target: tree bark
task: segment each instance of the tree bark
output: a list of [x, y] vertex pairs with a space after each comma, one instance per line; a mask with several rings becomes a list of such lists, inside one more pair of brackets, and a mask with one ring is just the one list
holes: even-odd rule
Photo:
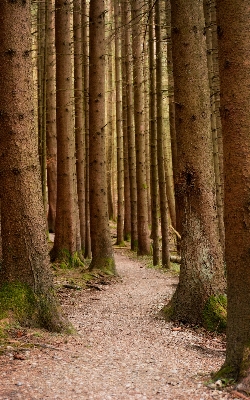
[[218, 46], [217, 37], [214, 33], [216, 23], [215, 0], [204, 0], [204, 11], [206, 26], [207, 57], [208, 67], [208, 72], [210, 88], [211, 110], [211, 123], [213, 146], [213, 154], [215, 175], [216, 187], [216, 199], [218, 218], [218, 223], [221, 243], [224, 253], [225, 243], [224, 214], [223, 195], [223, 150], [221, 134], [221, 120], [217, 117], [218, 113], [220, 114], [220, 87], [218, 65]]
[[155, 61], [154, 31], [153, 4], [153, 0], [150, 0], [148, 6], [150, 15], [149, 16], [148, 26], [149, 44], [148, 43], [149, 51], [149, 119], [150, 123], [149, 127], [150, 135], [150, 151], [151, 193], [151, 214], [152, 225], [151, 234], [153, 245], [153, 265], [159, 265], [160, 261], [159, 232], [159, 215], [158, 176], [157, 149], [157, 141], [156, 118], [156, 80]]
[[241, 387], [249, 394], [250, 390], [249, 379], [250, 307], [250, 284], [249, 263], [250, 221], [249, 217], [250, 159], [250, 144], [249, 131], [250, 117], [249, 113], [250, 91], [249, 61], [250, 57], [249, 27], [250, 9], [248, 0], [239, 1], [217, 0], [218, 27], [219, 63], [221, 90], [221, 110], [224, 153], [225, 203], [225, 254], [227, 270], [228, 301], [227, 326], [227, 338], [226, 359], [222, 374], [236, 379], [240, 376], [248, 375], [246, 381]]
[[82, 48], [82, 35], [81, 4], [81, 0], [74, 0], [73, 4], [74, 8], [73, 17], [74, 47], [74, 90], [75, 112], [75, 133], [76, 155], [77, 192], [79, 214], [80, 236], [81, 243], [80, 246], [84, 255], [85, 247], [85, 205], [85, 151], [84, 124], [83, 91], [83, 78], [82, 57], [83, 53]]
[[127, 49], [125, 43], [126, 31], [128, 28], [126, 25], [126, 17], [127, 9], [126, 0], [121, 0], [121, 18], [122, 28], [121, 45], [122, 67], [122, 119], [123, 141], [123, 150], [124, 172], [124, 239], [128, 241], [131, 236], [131, 207], [130, 186], [129, 173], [128, 150], [128, 139], [127, 116], [128, 112], [127, 99], [127, 90], [126, 67], [126, 62], [127, 56], [126, 51]]
[[113, 27], [113, 16], [111, 0], [108, 0], [108, 4], [107, 6], [108, 10], [107, 14], [108, 18], [108, 21], [106, 21], [107, 41], [107, 56], [106, 60], [107, 66], [106, 71], [107, 81], [106, 87], [107, 99], [106, 103], [107, 125], [106, 132], [107, 130], [107, 147], [107, 154], [106, 158], [107, 162], [107, 187], [108, 205], [109, 219], [114, 221], [114, 208], [112, 188], [113, 176], [112, 172], [113, 168], [113, 153], [114, 144], [113, 146], [114, 139], [113, 135], [114, 131], [113, 105], [114, 101], [113, 90], [113, 51], [113, 42], [111, 39]]
[[133, 93], [132, 70], [132, 65], [133, 63], [131, 51], [131, 29], [130, 25], [131, 13], [126, 1], [124, 4], [125, 24], [127, 28], [125, 32], [125, 44], [126, 64], [125, 62], [126, 70], [126, 88], [127, 110], [127, 126], [128, 148], [129, 179], [130, 183], [130, 198], [131, 220], [131, 249], [136, 251], [138, 247], [138, 240], [137, 217], [137, 190], [136, 167], [135, 144], [134, 126], [133, 103]]
[[109, 228], [108, 208], [107, 199], [107, 185], [105, 151], [105, 17], [105, 8], [103, 0], [90, 0], [90, 15], [89, 20], [90, 24], [89, 31], [90, 44], [89, 53], [89, 75], [91, 78], [89, 88], [89, 105], [90, 139], [89, 143], [90, 191], [91, 200], [90, 205], [90, 224], [92, 248], [92, 260], [90, 266], [90, 270], [101, 270], [110, 274], [116, 274], [115, 264]]
[[210, 96], [207, 72], [206, 44], [203, 32], [204, 26], [204, 20], [202, 3], [198, 0], [180, 0], [171, 2], [172, 14], [174, 85], [175, 92], [178, 163], [176, 189], [182, 228], [181, 251], [181, 267], [178, 287], [172, 299], [173, 311], [176, 318], [191, 323], [203, 323], [203, 309], [210, 296], [223, 293], [225, 287], [223, 261], [223, 255], [219, 239], [215, 193], [215, 184], [212, 155], [211, 125], [210, 116]]
[[133, 62], [133, 75], [134, 97], [134, 109], [135, 131], [136, 163], [137, 196], [137, 217], [138, 239], [138, 255], [150, 255], [149, 229], [148, 224], [147, 187], [146, 174], [146, 160], [145, 137], [145, 130], [143, 116], [144, 109], [143, 92], [143, 65], [142, 42], [143, 42], [141, 17], [142, 7], [144, 5], [144, 1], [140, 0], [133, 0], [131, 3], [132, 16], [133, 20], [132, 29], [132, 40]]
[[164, 160], [163, 130], [163, 119], [162, 110], [163, 106], [162, 93], [162, 56], [161, 39], [162, 41], [161, 32], [160, 7], [160, 2], [158, 1], [155, 5], [155, 27], [156, 49], [156, 98], [157, 132], [157, 148], [158, 166], [159, 188], [160, 210], [161, 225], [162, 241], [162, 266], [165, 268], [170, 268], [169, 240], [168, 217], [168, 203], [166, 186], [166, 182]]
[[85, 127], [85, 185], [85, 249], [84, 258], [91, 258], [91, 248], [90, 225], [90, 218], [89, 195], [89, 53], [88, 30], [88, 10], [87, 1], [82, 1], [82, 38], [83, 46], [82, 44], [83, 56], [83, 75], [84, 97], [84, 105]]
[[0, 52], [1, 56], [0, 69], [0, 86], [1, 90], [0, 105], [0, 165], [1, 185], [0, 189], [1, 201], [1, 230], [3, 250], [3, 262], [0, 274], [0, 280], [1, 290], [6, 283], [20, 283], [26, 285], [34, 292], [38, 317], [35, 322], [46, 328], [59, 331], [63, 328], [63, 322], [53, 295], [52, 276], [49, 266], [48, 247], [46, 237], [46, 228], [44, 210], [42, 199], [41, 176], [37, 148], [37, 140], [35, 132], [32, 71], [31, 24], [30, 1], [21, 1], [11, 2], [4, 0], [0, 4], [0, 21], [1, 25], [0, 38]]
[[119, 28], [120, 16], [120, 6], [118, 2], [114, 0], [113, 2], [114, 6], [115, 30], [115, 72], [116, 94], [116, 125], [117, 147], [117, 198], [118, 196], [117, 205], [117, 245], [122, 244], [124, 240], [123, 224], [124, 220], [124, 184], [123, 151], [122, 119], [122, 102], [121, 69], [121, 44]]
[[50, 232], [55, 232], [56, 204], [57, 180], [57, 148], [56, 125], [56, 85], [55, 52], [55, 6], [54, 1], [47, 1], [47, 16], [48, 20], [47, 27], [47, 43], [46, 84], [46, 132], [47, 166], [47, 175], [48, 197], [48, 228]]
[[75, 151], [73, 106], [72, 99], [73, 94], [72, 53], [72, 48], [71, 25], [70, 17], [72, 10], [72, 4], [70, 0], [56, 0], [55, 3], [56, 10], [55, 14], [56, 46], [56, 86], [57, 90], [56, 95], [57, 112], [56, 116], [57, 128], [57, 203], [54, 247], [51, 255], [52, 259], [65, 257], [66, 254], [73, 255], [77, 250], [77, 239], [75, 189]]
[[46, 0], [42, 0], [38, 2], [37, 19], [37, 68], [38, 90], [38, 144], [39, 158], [41, 170], [42, 189], [43, 197], [44, 208], [45, 216], [47, 213], [47, 196], [46, 189], [47, 185], [46, 166], [46, 82], [47, 78], [46, 76], [47, 68], [46, 70], [47, 54], [47, 4]]
[[[170, 0], [167, 0], [165, 4], [166, 10], [166, 27], [167, 39], [167, 64], [168, 86], [168, 95], [169, 117], [169, 124], [171, 143], [172, 166], [173, 170], [174, 190], [175, 193], [175, 186], [177, 179], [177, 143], [176, 138], [175, 115], [174, 88], [173, 71], [172, 43], [171, 20], [171, 7]], [[171, 222], [174, 228], [179, 232], [181, 231], [180, 221], [179, 217], [178, 208], [178, 203], [175, 195], [175, 221], [172, 216]]]

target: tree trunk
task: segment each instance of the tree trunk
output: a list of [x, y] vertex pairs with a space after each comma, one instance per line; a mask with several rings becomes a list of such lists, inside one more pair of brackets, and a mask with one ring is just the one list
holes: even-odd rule
[[107, 196], [107, 187], [105, 149], [105, 49], [105, 10], [104, 1], [96, 0], [90, 0], [90, 20], [89, 36], [90, 40], [89, 57], [90, 64], [89, 69], [89, 75], [92, 78], [89, 86], [89, 103], [90, 139], [89, 143], [90, 187], [90, 194], [91, 198], [90, 207], [90, 223], [92, 247], [92, 260], [90, 266], [90, 270], [101, 270], [110, 274], [116, 274], [115, 264], [109, 228]]
[[133, 95], [132, 72], [132, 62], [131, 45], [131, 31], [130, 24], [131, 14], [127, 2], [124, 2], [124, 11], [126, 19], [125, 24], [127, 28], [125, 32], [125, 45], [126, 67], [126, 87], [127, 109], [127, 126], [128, 148], [129, 177], [130, 185], [130, 194], [131, 216], [131, 249], [136, 251], [138, 247], [138, 241], [137, 218], [137, 188], [136, 169], [135, 146], [134, 124], [133, 107]]
[[146, 159], [144, 122], [143, 117], [144, 108], [143, 93], [143, 61], [142, 46], [143, 40], [141, 18], [142, 6], [144, 5], [144, 1], [140, 0], [133, 0], [131, 4], [133, 22], [132, 27], [132, 40], [133, 62], [133, 75], [134, 97], [134, 109], [135, 131], [136, 163], [137, 196], [137, 217], [138, 239], [138, 255], [150, 255], [149, 229], [148, 224], [147, 187], [146, 176]]
[[165, 168], [164, 162], [163, 129], [163, 123], [162, 108], [163, 104], [162, 97], [162, 56], [161, 39], [162, 41], [161, 32], [160, 9], [160, 2], [158, 1], [155, 5], [155, 27], [156, 49], [156, 95], [157, 117], [157, 147], [158, 167], [159, 187], [160, 209], [161, 222], [162, 244], [162, 266], [165, 268], [170, 268], [169, 240], [168, 217], [168, 203], [166, 187]]
[[128, 110], [127, 107], [127, 90], [126, 67], [126, 62], [127, 56], [125, 43], [126, 31], [128, 28], [126, 25], [126, 17], [127, 9], [126, 0], [121, 0], [121, 22], [122, 26], [121, 45], [122, 69], [122, 118], [123, 140], [123, 150], [124, 172], [124, 239], [128, 241], [131, 236], [131, 213], [130, 190], [129, 172], [128, 151], [128, 140], [127, 117]]
[[151, 234], [153, 245], [153, 265], [159, 265], [160, 261], [159, 232], [159, 207], [158, 184], [158, 175], [157, 152], [157, 142], [156, 119], [156, 81], [155, 60], [154, 31], [153, 7], [153, 0], [149, 0], [149, 24], [148, 28], [149, 40], [149, 119], [150, 123], [149, 127], [150, 133], [150, 150], [151, 192], [151, 213], [152, 225]]
[[47, 16], [48, 20], [47, 27], [47, 42], [46, 83], [46, 137], [47, 159], [47, 175], [48, 197], [48, 228], [50, 232], [55, 232], [56, 203], [57, 181], [57, 149], [56, 126], [56, 86], [55, 81], [56, 77], [55, 73], [55, 6], [54, 1], [47, 1]]
[[75, 189], [75, 151], [73, 106], [72, 101], [73, 92], [72, 69], [72, 44], [70, 16], [72, 11], [72, 4], [70, 0], [56, 0], [55, 5], [56, 10], [55, 17], [56, 43], [56, 86], [57, 90], [56, 94], [57, 112], [56, 118], [57, 124], [57, 203], [54, 247], [51, 255], [53, 259], [64, 257], [66, 254], [73, 255], [77, 250], [77, 243]]
[[181, 268], [178, 286], [172, 300], [174, 316], [180, 320], [192, 323], [202, 323], [204, 307], [210, 296], [223, 293], [225, 284], [224, 279], [223, 256], [219, 239], [215, 193], [215, 184], [212, 155], [211, 125], [210, 116], [210, 96], [207, 72], [206, 44], [203, 31], [204, 27], [204, 20], [202, 3], [197, 0], [180, 0], [171, 2], [172, 16], [174, 81], [176, 110], [176, 124], [178, 159], [178, 171], [176, 186], [182, 229], [181, 250]]
[[87, 1], [82, 1], [82, 38], [83, 46], [82, 44], [83, 56], [83, 74], [84, 96], [84, 105], [85, 127], [85, 185], [85, 245], [85, 249], [84, 258], [91, 258], [91, 248], [90, 225], [90, 218], [89, 195], [89, 53], [88, 30], [88, 12]]
[[40, 164], [41, 170], [42, 188], [44, 208], [45, 216], [47, 213], [47, 197], [46, 188], [47, 184], [46, 173], [46, 79], [47, 45], [47, 0], [42, 0], [38, 2], [37, 19], [37, 42], [38, 46], [37, 53], [37, 68], [38, 90], [38, 147]]
[[[173, 71], [172, 46], [171, 20], [171, 7], [170, 0], [167, 0], [165, 4], [166, 8], [166, 21], [167, 45], [167, 64], [168, 86], [168, 95], [169, 117], [169, 124], [171, 143], [172, 166], [173, 170], [174, 190], [177, 179], [177, 143], [176, 138], [175, 115], [174, 88]], [[179, 232], [181, 231], [180, 220], [178, 210], [178, 203], [175, 195], [175, 225], [173, 217], [171, 222], [174, 228]]]
[[108, 10], [107, 14], [108, 18], [106, 32], [107, 30], [107, 71], [106, 73], [107, 77], [106, 81], [107, 83], [106, 87], [107, 97], [106, 107], [107, 119], [107, 154], [106, 158], [107, 162], [107, 189], [108, 205], [109, 219], [114, 221], [114, 209], [112, 188], [113, 174], [112, 176], [113, 158], [113, 133], [114, 129], [113, 106], [114, 99], [113, 92], [113, 42], [111, 39], [113, 27], [113, 17], [111, 0], [108, 0], [108, 4], [107, 6]]
[[35, 131], [32, 71], [31, 24], [30, 1], [21, 1], [11, 2], [4, 0], [0, 4], [0, 20], [1, 24], [0, 39], [1, 60], [0, 65], [0, 85], [1, 89], [0, 106], [0, 133], [1, 209], [1, 228], [3, 251], [3, 261], [0, 275], [1, 291], [8, 285], [10, 297], [11, 289], [16, 288], [19, 284], [29, 288], [35, 295], [33, 299], [35, 307], [32, 317], [36, 314], [35, 321], [27, 321], [53, 330], [60, 331], [64, 325], [53, 296], [52, 277], [49, 266], [48, 247], [46, 237], [46, 229], [41, 186], [41, 178]]
[[83, 79], [82, 56], [82, 41], [81, 0], [74, 0], [73, 4], [74, 8], [73, 17], [74, 47], [74, 89], [75, 111], [75, 133], [76, 155], [77, 192], [79, 213], [80, 233], [81, 242], [80, 247], [84, 255], [85, 247], [85, 151], [84, 128], [84, 123], [83, 92]]
[[124, 239], [123, 225], [124, 219], [124, 185], [123, 152], [122, 120], [122, 96], [121, 89], [122, 91], [121, 82], [121, 46], [120, 33], [118, 33], [120, 18], [120, 4], [115, 0], [113, 1], [114, 7], [115, 29], [116, 32], [115, 37], [115, 72], [116, 94], [116, 125], [117, 147], [117, 198], [118, 196], [117, 205], [117, 245], [122, 244]]
[[227, 271], [228, 299], [227, 330], [227, 340], [226, 359], [222, 374], [235, 378], [247, 375], [246, 381], [240, 388], [250, 393], [249, 375], [250, 311], [250, 276], [248, 268], [249, 262], [250, 222], [249, 217], [250, 159], [250, 142], [249, 131], [250, 117], [249, 113], [250, 91], [249, 61], [250, 55], [249, 29], [250, 9], [248, 0], [239, 1], [217, 0], [218, 25], [219, 63], [221, 87], [221, 110], [224, 153], [225, 203], [225, 252]]
[[[204, 11], [206, 26], [207, 57], [208, 67], [208, 72], [210, 88], [211, 110], [211, 124], [213, 144], [213, 152], [216, 188], [216, 199], [220, 237], [222, 247], [224, 253], [225, 241], [224, 216], [223, 193], [223, 163], [222, 159], [223, 153], [221, 134], [221, 123], [220, 118], [217, 118], [217, 114], [221, 112], [219, 111], [220, 105], [220, 89], [218, 65], [218, 47], [217, 36], [215, 40], [214, 29], [214, 25], [216, 25], [215, 10], [215, 1], [210, 1], [204, 0]], [[212, 20], [212, 15], [214, 16], [214, 20]]]

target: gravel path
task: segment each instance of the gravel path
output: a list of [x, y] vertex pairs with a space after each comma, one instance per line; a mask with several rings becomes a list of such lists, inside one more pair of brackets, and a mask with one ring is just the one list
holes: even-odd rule
[[204, 381], [208, 380], [211, 371], [216, 371], [223, 363], [224, 353], [219, 339], [211, 338], [209, 342], [202, 332], [197, 333], [185, 328], [179, 328], [156, 317], [166, 297], [170, 297], [178, 279], [160, 271], [146, 268], [136, 260], [132, 260], [122, 254], [122, 250], [117, 250], [116, 258], [117, 268], [123, 280], [111, 285], [103, 285], [103, 291], [91, 290], [74, 292], [74, 297], [65, 298], [65, 308], [78, 333], [72, 336], [56, 335], [49, 335], [50, 344], [24, 351], [19, 358], [11, 351], [0, 358], [0, 399], [10, 400], [14, 399], [31, 400], [36, 399], [85, 400], [106, 400], [110, 399], [121, 400], [162, 400], [173, 399], [182, 400], [233, 399], [228, 392], [208, 389], [204, 385]]

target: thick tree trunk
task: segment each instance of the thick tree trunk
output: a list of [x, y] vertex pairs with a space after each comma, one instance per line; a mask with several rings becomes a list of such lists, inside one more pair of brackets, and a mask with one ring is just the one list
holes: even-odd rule
[[177, 319], [193, 323], [202, 323], [204, 307], [210, 296], [223, 293], [225, 285], [224, 278], [223, 255], [219, 239], [215, 193], [215, 184], [212, 155], [211, 125], [210, 116], [210, 96], [207, 72], [206, 44], [203, 32], [204, 26], [203, 6], [199, 0], [181, 0], [172, 2], [173, 59], [176, 114], [176, 124], [178, 159], [178, 172], [176, 186], [176, 195], [178, 199], [182, 228], [181, 251], [181, 267], [179, 283], [172, 300], [173, 311]]
[[3, 261], [0, 273], [0, 284], [2, 288], [7, 284], [19, 284], [27, 285], [35, 294], [34, 300], [36, 304], [38, 317], [37, 323], [47, 328], [59, 331], [63, 326], [52, 291], [52, 276], [49, 267], [48, 247], [46, 237], [46, 229], [41, 186], [41, 178], [35, 131], [34, 114], [31, 50], [31, 24], [30, 1], [21, 1], [11, 2], [4, 0], [0, 2], [0, 21], [1, 25], [0, 38], [0, 52], [1, 56], [0, 69], [0, 86], [1, 90], [0, 103], [0, 147], [1, 157], [0, 161], [1, 181], [0, 193], [1, 197], [1, 228], [3, 251]]
[[227, 332], [227, 345], [225, 365], [221, 373], [234, 378], [247, 375], [246, 382], [238, 387], [250, 394], [249, 373], [250, 367], [249, 363], [250, 323], [250, 280], [249, 265], [250, 221], [249, 217], [250, 161], [250, 139], [249, 134], [250, 116], [249, 112], [250, 94], [250, 84], [249, 65], [250, 53], [249, 30], [250, 9], [248, 0], [239, 1], [217, 0], [218, 26], [219, 61], [221, 88], [221, 110], [224, 153], [225, 201], [225, 252], [227, 271], [228, 299]]
[[72, 51], [72, 44], [70, 16], [72, 11], [72, 4], [70, 0], [56, 0], [55, 4], [56, 10], [55, 18], [56, 40], [56, 86], [57, 90], [56, 94], [57, 110], [56, 120], [57, 122], [57, 201], [56, 218], [54, 247], [51, 255], [53, 259], [65, 256], [65, 252], [68, 254], [73, 255], [77, 250], [76, 207], [75, 197], [76, 193], [75, 186], [75, 151], [73, 105], [72, 101], [73, 89], [72, 59], [71, 55]]
[[133, 62], [133, 75], [134, 97], [134, 109], [135, 131], [136, 163], [137, 196], [137, 217], [138, 239], [138, 254], [143, 255], [150, 255], [149, 229], [148, 224], [147, 188], [146, 173], [146, 161], [145, 138], [145, 130], [143, 116], [144, 109], [143, 92], [143, 63], [142, 44], [143, 40], [141, 18], [142, 6], [144, 5], [144, 1], [140, 0], [133, 0], [131, 4], [133, 22], [132, 27], [132, 40]]
[[89, 111], [90, 131], [89, 154], [90, 176], [90, 195], [91, 199], [90, 206], [90, 223], [92, 247], [92, 260], [90, 266], [90, 270], [99, 269], [111, 274], [116, 274], [115, 264], [109, 228], [107, 196], [107, 187], [105, 151], [105, 57], [105, 8], [103, 0], [90, 0], [90, 20], [89, 36], [90, 40], [89, 57], [90, 64], [89, 69], [89, 75], [91, 78], [89, 89]]
[[57, 149], [56, 126], [56, 86], [55, 81], [56, 77], [55, 62], [55, 14], [54, 1], [47, 1], [47, 16], [48, 20], [47, 27], [47, 49], [46, 72], [46, 137], [47, 159], [47, 175], [48, 197], [48, 228], [50, 232], [55, 232], [56, 203], [57, 181]]

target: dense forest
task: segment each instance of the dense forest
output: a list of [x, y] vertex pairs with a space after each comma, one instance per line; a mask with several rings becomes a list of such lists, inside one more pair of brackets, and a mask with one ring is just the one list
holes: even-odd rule
[[[0, 88], [1, 259], [0, 280], [0, 305], [11, 308], [14, 299], [27, 298], [26, 308], [19, 312], [18, 319], [59, 332], [69, 328], [67, 321], [62, 317], [54, 291], [51, 262], [63, 262], [75, 267], [90, 259], [88, 271], [99, 271], [110, 276], [117, 276], [109, 223], [110, 219], [116, 222], [116, 246], [122, 246], [125, 241], [130, 243], [130, 249], [140, 255], [152, 255], [154, 265], [170, 270], [172, 260], [180, 262], [179, 284], [170, 302], [163, 307], [164, 317], [216, 330], [227, 312], [227, 338], [226, 361], [215, 378], [237, 379], [249, 373], [250, 327], [250, 276], [248, 272], [250, 233], [250, 164], [249, 115], [250, 91], [248, 70], [250, 53], [249, 30], [250, 10], [248, 1], [208, 0], [2, 0], [0, 6]], [[210, 315], [220, 313], [217, 326], [211, 327]], [[53, 247], [49, 249], [48, 234], [54, 233]]]

